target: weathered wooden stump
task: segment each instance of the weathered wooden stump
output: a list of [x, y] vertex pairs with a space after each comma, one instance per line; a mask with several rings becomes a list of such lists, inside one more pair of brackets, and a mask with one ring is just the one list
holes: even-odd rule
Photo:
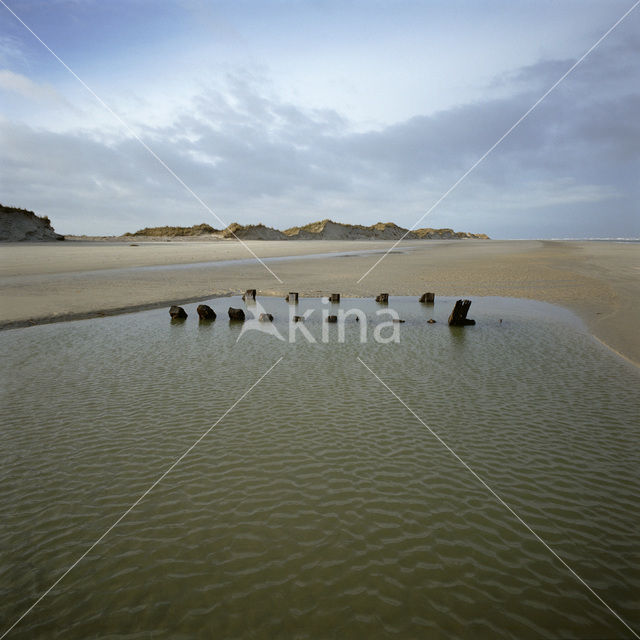
[[285, 298], [286, 301], [297, 304], [299, 295], [298, 292], [289, 292], [287, 296]]
[[202, 304], [197, 306], [197, 310], [200, 320], [205, 321], [212, 321], [216, 319], [216, 314], [212, 308], [207, 305]]
[[179, 320], [186, 319], [188, 316], [186, 312], [182, 307], [175, 305], [170, 307], [169, 313], [172, 319]]
[[376, 302], [377, 302], [385, 304], [388, 304], [389, 294], [387, 293], [381, 293], [375, 298]]
[[432, 304], [434, 303], [435, 295], [434, 293], [430, 292], [426, 293], [425, 293], [420, 297], [419, 302], [423, 303]]
[[273, 320], [273, 315], [269, 313], [261, 313], [259, 316], [259, 321], [264, 322], [272, 322]]
[[296, 322], [303, 322], [304, 320], [304, 316], [294, 315], [293, 317], [293, 321]]
[[330, 323], [337, 323], [337, 315], [329, 315], [327, 318], [327, 322]]
[[451, 326], [458, 326], [475, 325], [475, 320], [466, 318], [471, 302], [470, 300], [457, 300], [447, 322]]
[[245, 301], [253, 300], [254, 302], [256, 298], [256, 289], [248, 289], [250, 290], [246, 290], [245, 294], [241, 298]]
[[229, 307], [228, 311], [229, 319], [233, 321], [245, 321], [245, 314], [243, 309], [239, 309], [231, 307]]
[[338, 293], [331, 293], [329, 297], [329, 302], [332, 303], [339, 303], [340, 301], [340, 294]]
[[427, 323], [432, 324], [436, 323], [436, 320], [432, 318], [430, 318], [427, 322]]

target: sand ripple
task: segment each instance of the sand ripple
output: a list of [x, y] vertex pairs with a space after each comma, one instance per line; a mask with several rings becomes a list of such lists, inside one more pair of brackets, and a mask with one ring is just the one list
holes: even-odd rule
[[[428, 310], [411, 300], [396, 300], [406, 322], [400, 345], [359, 344], [356, 326], [349, 326], [347, 344], [289, 344], [252, 332], [235, 344], [238, 329], [221, 320], [204, 329], [195, 321], [171, 326], [164, 311], [10, 331], [0, 335], [5, 365], [2, 431], [0, 562], [0, 619], [6, 628], [209, 426], [280, 356], [285, 360], [17, 627], [11, 637], [412, 638], [625, 638], [627, 631], [355, 359], [359, 355], [569, 563], [633, 626], [640, 628], [638, 540], [638, 372], [601, 349], [577, 328], [538, 306], [532, 309], [503, 301], [473, 302], [478, 326], [452, 331], [444, 324], [450, 301]], [[277, 300], [266, 303], [283, 330], [286, 306]], [[366, 310], [373, 322], [377, 307], [370, 302]], [[321, 322], [308, 323], [319, 334]], [[433, 314], [436, 326], [423, 322]]]

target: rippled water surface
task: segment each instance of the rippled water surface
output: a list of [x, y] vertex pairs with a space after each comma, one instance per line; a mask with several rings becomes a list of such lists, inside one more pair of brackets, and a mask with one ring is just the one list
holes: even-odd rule
[[[227, 322], [226, 307], [244, 305], [238, 298], [210, 300], [219, 317], [213, 324], [199, 325], [193, 304], [185, 323], [171, 323], [166, 309], [114, 317], [6, 331], [0, 334], [2, 362], [2, 447], [0, 451], [0, 634], [9, 627], [212, 426], [216, 426], [11, 630], [10, 638], [631, 638], [631, 632], [428, 431], [433, 430], [636, 631], [640, 630], [640, 573], [638, 497], [640, 493], [638, 370], [598, 345], [569, 315], [547, 305], [502, 299], [475, 299], [470, 311], [478, 325], [454, 330], [445, 324], [454, 300], [440, 299], [433, 308], [407, 298], [392, 298], [390, 304], [406, 322], [395, 326], [401, 341], [382, 344], [372, 340], [376, 327], [389, 320], [372, 301], [343, 300], [339, 308], [361, 307], [368, 321], [347, 320], [345, 343], [339, 342], [339, 327], [321, 323], [322, 302], [301, 299], [297, 313], [316, 308], [304, 325], [317, 341], [311, 344], [298, 332], [295, 344], [252, 330]], [[274, 328], [288, 336], [288, 306], [283, 300], [259, 299], [275, 317]], [[428, 427], [424, 426], [358, 359], [367, 364]], [[225, 415], [231, 406], [281, 357], [275, 368]], [[363, 328], [370, 341], [360, 343]]]

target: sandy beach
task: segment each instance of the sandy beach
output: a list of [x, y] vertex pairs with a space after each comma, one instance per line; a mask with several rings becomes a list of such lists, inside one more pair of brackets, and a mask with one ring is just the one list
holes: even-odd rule
[[[165, 305], [185, 303], [255, 288], [263, 295], [284, 295], [289, 291], [298, 291], [303, 296], [317, 296], [338, 290], [343, 296], [364, 297], [386, 291], [393, 295], [418, 295], [428, 290], [446, 296], [502, 296], [534, 299], [562, 305], [578, 314], [596, 338], [636, 364], [640, 363], [640, 343], [637, 327], [640, 322], [640, 245], [628, 243], [571, 241], [439, 241], [405, 241], [360, 282], [356, 282], [392, 244], [388, 242], [364, 241], [251, 241], [246, 243], [259, 257], [269, 259], [289, 256], [293, 259], [270, 261], [266, 263], [282, 282], [255, 260], [247, 248], [234, 241], [112, 243], [108, 242], [22, 243], [4, 244], [0, 249], [0, 284], [3, 302], [0, 312], [0, 327], [5, 329], [48, 322], [105, 315]], [[328, 253], [344, 254], [331, 257], [307, 258], [303, 256]]]

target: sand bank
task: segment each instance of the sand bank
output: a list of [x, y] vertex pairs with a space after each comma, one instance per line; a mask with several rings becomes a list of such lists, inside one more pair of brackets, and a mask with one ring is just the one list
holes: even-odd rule
[[[580, 315], [597, 338], [632, 361], [640, 364], [640, 343], [637, 327], [640, 323], [640, 245], [614, 242], [436, 240], [405, 242], [358, 284], [357, 280], [376, 262], [378, 254], [354, 255], [317, 259], [301, 259], [267, 263], [283, 283], [278, 282], [259, 262], [185, 268], [178, 265], [217, 261], [241, 260], [252, 256], [236, 241], [121, 244], [107, 243], [71, 243], [6, 245], [0, 248], [1, 328], [107, 314], [174, 303], [183, 303], [255, 288], [264, 295], [299, 291], [301, 295], [315, 296], [338, 290], [345, 296], [372, 296], [384, 290], [394, 295], [418, 295], [427, 290], [443, 296], [490, 295], [537, 299], [563, 305]], [[253, 241], [246, 244], [261, 258], [379, 249], [384, 252], [391, 243], [371, 241], [312, 241], [284, 242]], [[176, 269], [137, 268], [176, 264]]]

